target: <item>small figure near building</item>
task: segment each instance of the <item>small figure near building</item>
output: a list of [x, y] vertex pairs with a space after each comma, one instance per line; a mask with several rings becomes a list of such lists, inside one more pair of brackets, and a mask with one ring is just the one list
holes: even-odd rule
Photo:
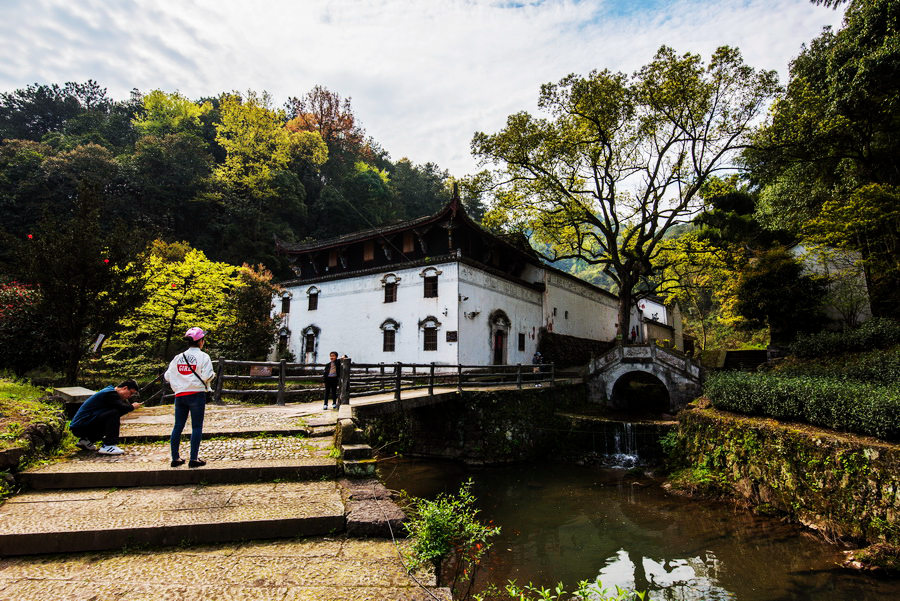
[[[108, 386], [89, 397], [80, 407], [71, 421], [70, 426], [72, 433], [80, 439], [75, 445], [83, 450], [96, 451], [102, 455], [120, 455], [125, 453], [118, 445], [121, 416], [141, 407], [142, 403], [130, 400], [139, 396], [137, 383], [131, 378], [114, 387]], [[98, 451], [93, 441], [103, 440], [103, 444]]]
[[338, 358], [338, 353], [333, 351], [330, 354], [330, 360], [325, 366], [323, 373], [323, 377], [325, 388], [324, 404], [323, 409], [327, 410], [329, 395], [332, 399], [332, 408], [336, 410], [338, 403], [337, 397], [338, 395], [338, 386], [341, 370], [341, 362]]

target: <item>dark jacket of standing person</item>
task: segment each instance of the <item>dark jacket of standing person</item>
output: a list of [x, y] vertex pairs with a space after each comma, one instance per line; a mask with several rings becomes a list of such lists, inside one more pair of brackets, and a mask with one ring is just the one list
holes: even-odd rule
[[[341, 359], [336, 359], [327, 363], [326, 363], [322, 373], [323, 380], [328, 380], [330, 377], [336, 379], [340, 379], [341, 369]], [[329, 372], [331, 371], [331, 366], [333, 362], [334, 366], [334, 376], [329, 376]]]

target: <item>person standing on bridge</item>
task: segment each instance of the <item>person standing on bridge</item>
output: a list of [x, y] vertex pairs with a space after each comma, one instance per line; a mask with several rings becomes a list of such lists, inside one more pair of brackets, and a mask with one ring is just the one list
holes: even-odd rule
[[338, 358], [338, 353], [333, 350], [330, 354], [330, 361], [325, 366], [323, 373], [323, 378], [325, 387], [324, 410], [328, 410], [328, 399], [330, 395], [333, 402], [332, 408], [336, 410], [338, 402], [338, 386], [341, 370], [341, 362]]
[[193, 327], [186, 331], [184, 340], [188, 345], [188, 349], [174, 357], [164, 375], [165, 380], [169, 383], [175, 394], [175, 423], [170, 437], [171, 467], [179, 467], [185, 463], [179, 452], [181, 435], [190, 414], [192, 428], [190, 442], [190, 451], [189, 468], [202, 467], [206, 462], [198, 457], [208, 392], [215, 373], [210, 356], [201, 350], [205, 344], [205, 333], [200, 327]]

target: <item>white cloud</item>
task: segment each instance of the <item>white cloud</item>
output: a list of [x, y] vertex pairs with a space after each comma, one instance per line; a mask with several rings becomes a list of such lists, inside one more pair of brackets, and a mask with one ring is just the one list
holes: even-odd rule
[[406, 155], [415, 162], [432, 161], [460, 176], [475, 169], [468, 145], [474, 130], [496, 131], [510, 112], [534, 110], [539, 84], [600, 67], [629, 72], [647, 62], [661, 44], [706, 55], [722, 43], [740, 47], [749, 65], [778, 70], [784, 79], [789, 60], [826, 25], [839, 25], [841, 13], [813, 5], [807, 0], [636, 1], [624, 0], [554, 0], [518, 3], [481, 0], [430, 2], [390, 0], [331, 1], [163, 0], [118, 1], [20, 0], [0, 4], [0, 21], [7, 24], [0, 36], [0, 89], [9, 90], [35, 82], [49, 83], [93, 79], [108, 87], [112, 96], [123, 99], [131, 88], [175, 90], [196, 98], [234, 89], [268, 90], [279, 103], [321, 84], [351, 99], [359, 121], [396, 159]]

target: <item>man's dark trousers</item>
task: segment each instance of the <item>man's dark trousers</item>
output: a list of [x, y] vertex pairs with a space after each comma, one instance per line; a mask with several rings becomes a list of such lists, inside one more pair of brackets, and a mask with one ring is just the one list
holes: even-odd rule
[[115, 409], [109, 409], [98, 414], [90, 423], [78, 426], [71, 427], [72, 433], [79, 438], [88, 440], [92, 442], [102, 438], [104, 445], [108, 446], [117, 445], [119, 437], [121, 412]]

